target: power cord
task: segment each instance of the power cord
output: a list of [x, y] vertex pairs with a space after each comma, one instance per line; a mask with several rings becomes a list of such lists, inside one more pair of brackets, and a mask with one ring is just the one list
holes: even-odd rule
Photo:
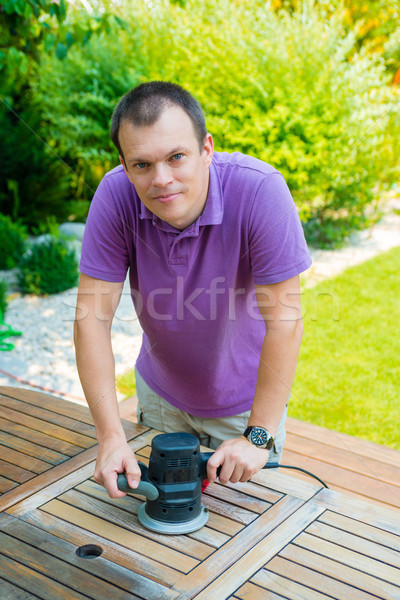
[[277, 463], [268, 463], [263, 467], [264, 469], [269, 468], [283, 468], [297, 470], [306, 474], [312, 477], [322, 484], [325, 488], [329, 489], [329, 487], [324, 481], [314, 474], [302, 468], [290, 465], [284, 465]]

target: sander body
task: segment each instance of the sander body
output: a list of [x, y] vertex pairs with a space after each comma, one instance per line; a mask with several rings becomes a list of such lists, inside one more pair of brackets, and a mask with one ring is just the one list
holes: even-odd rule
[[138, 488], [131, 489], [124, 474], [118, 475], [118, 488], [123, 491], [146, 496], [146, 502], [139, 508], [138, 517], [142, 525], [151, 530], [161, 533], [171, 534], [190, 533], [204, 526], [208, 519], [208, 510], [201, 502], [202, 481], [207, 477], [207, 463], [213, 452], [205, 453], [200, 452], [199, 440], [194, 435], [182, 432], [159, 434], [153, 438], [149, 466], [139, 463], [142, 475]]

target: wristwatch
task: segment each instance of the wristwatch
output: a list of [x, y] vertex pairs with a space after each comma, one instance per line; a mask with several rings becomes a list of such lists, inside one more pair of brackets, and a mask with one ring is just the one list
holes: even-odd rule
[[265, 428], [258, 426], [248, 426], [242, 435], [248, 439], [249, 443], [250, 442], [257, 447], [270, 450], [274, 444], [274, 439], [270, 433]]

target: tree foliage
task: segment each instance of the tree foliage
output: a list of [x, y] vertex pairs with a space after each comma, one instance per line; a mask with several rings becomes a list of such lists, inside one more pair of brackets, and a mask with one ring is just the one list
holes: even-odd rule
[[[93, 15], [70, 9], [61, 24], [49, 13], [41, 18], [53, 26], [52, 38], [44, 34], [39, 44], [40, 63], [13, 97], [14, 105], [1, 117], [1, 125], [11, 143], [0, 157], [5, 170], [0, 185], [0, 208], [32, 226], [49, 214], [62, 218], [83, 218], [94, 190], [104, 173], [119, 161], [109, 138], [109, 122], [114, 106], [123, 93], [142, 81], [161, 79], [174, 81], [189, 89], [201, 103], [218, 150], [246, 152], [272, 164], [285, 176], [296, 202], [310, 240], [320, 244], [338, 241], [365, 222], [365, 211], [384, 187], [392, 184], [400, 174], [398, 161], [400, 132], [399, 89], [390, 85], [399, 51], [399, 28], [388, 34], [382, 52], [372, 51], [368, 44], [360, 43], [359, 28], [353, 31], [348, 22], [348, 9], [335, 0], [321, 2], [306, 0], [297, 6], [273, 6], [263, 0], [214, 0], [174, 2], [166, 0], [119, 1], [117, 15], [112, 13], [113, 4], [98, 0]], [[68, 47], [67, 32], [75, 42], [77, 30], [98, 32]], [[60, 42], [69, 50], [61, 61], [54, 52]]]

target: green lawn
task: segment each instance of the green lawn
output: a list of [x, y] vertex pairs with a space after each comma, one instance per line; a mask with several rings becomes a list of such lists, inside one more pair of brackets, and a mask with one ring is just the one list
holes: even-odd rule
[[304, 334], [296, 377], [292, 392], [289, 415], [296, 418], [400, 449], [400, 248], [395, 248], [358, 266], [349, 268], [341, 275], [324, 281], [303, 293]]

